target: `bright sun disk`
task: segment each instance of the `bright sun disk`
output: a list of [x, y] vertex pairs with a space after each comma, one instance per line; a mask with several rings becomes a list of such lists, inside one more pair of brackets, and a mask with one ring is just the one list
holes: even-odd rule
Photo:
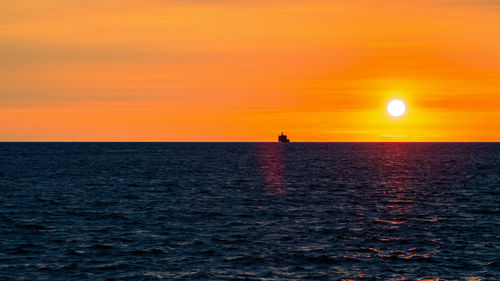
[[394, 117], [398, 117], [404, 114], [406, 110], [406, 106], [404, 102], [400, 100], [396, 99], [391, 101], [390, 101], [388, 105], [387, 106], [387, 110], [390, 115]]

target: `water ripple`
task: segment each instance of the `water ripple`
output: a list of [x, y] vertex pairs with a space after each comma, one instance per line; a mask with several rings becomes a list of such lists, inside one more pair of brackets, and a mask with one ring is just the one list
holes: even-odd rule
[[500, 280], [499, 199], [500, 189], [499, 144], [417, 143], [293, 143], [287, 144], [251, 143], [1, 143], [0, 155], [0, 280], [326, 280]]

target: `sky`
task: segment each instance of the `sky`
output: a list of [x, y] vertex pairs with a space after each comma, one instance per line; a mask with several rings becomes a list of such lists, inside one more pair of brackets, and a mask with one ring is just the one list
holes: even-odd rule
[[[282, 130], [294, 141], [500, 141], [500, 0], [418, 0], [396, 1], [374, 0], [153, 0], [1, 0], [0, 8], [0, 141], [275, 141]], [[406, 103], [407, 111], [401, 118], [390, 117], [385, 108], [388, 102], [396, 97]]]

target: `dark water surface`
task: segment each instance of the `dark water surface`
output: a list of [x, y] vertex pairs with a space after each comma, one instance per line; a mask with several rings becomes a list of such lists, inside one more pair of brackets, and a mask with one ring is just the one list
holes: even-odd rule
[[0, 280], [157, 280], [337, 280], [341, 279], [370, 280], [432, 279], [451, 280], [500, 280], [500, 144], [495, 143], [133, 143], [0, 143]]

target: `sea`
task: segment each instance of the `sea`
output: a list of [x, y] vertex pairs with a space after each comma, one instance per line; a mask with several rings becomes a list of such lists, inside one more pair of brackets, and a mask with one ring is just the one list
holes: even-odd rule
[[472, 281], [500, 279], [500, 143], [145, 143], [0, 143], [0, 280], [465, 280]]

